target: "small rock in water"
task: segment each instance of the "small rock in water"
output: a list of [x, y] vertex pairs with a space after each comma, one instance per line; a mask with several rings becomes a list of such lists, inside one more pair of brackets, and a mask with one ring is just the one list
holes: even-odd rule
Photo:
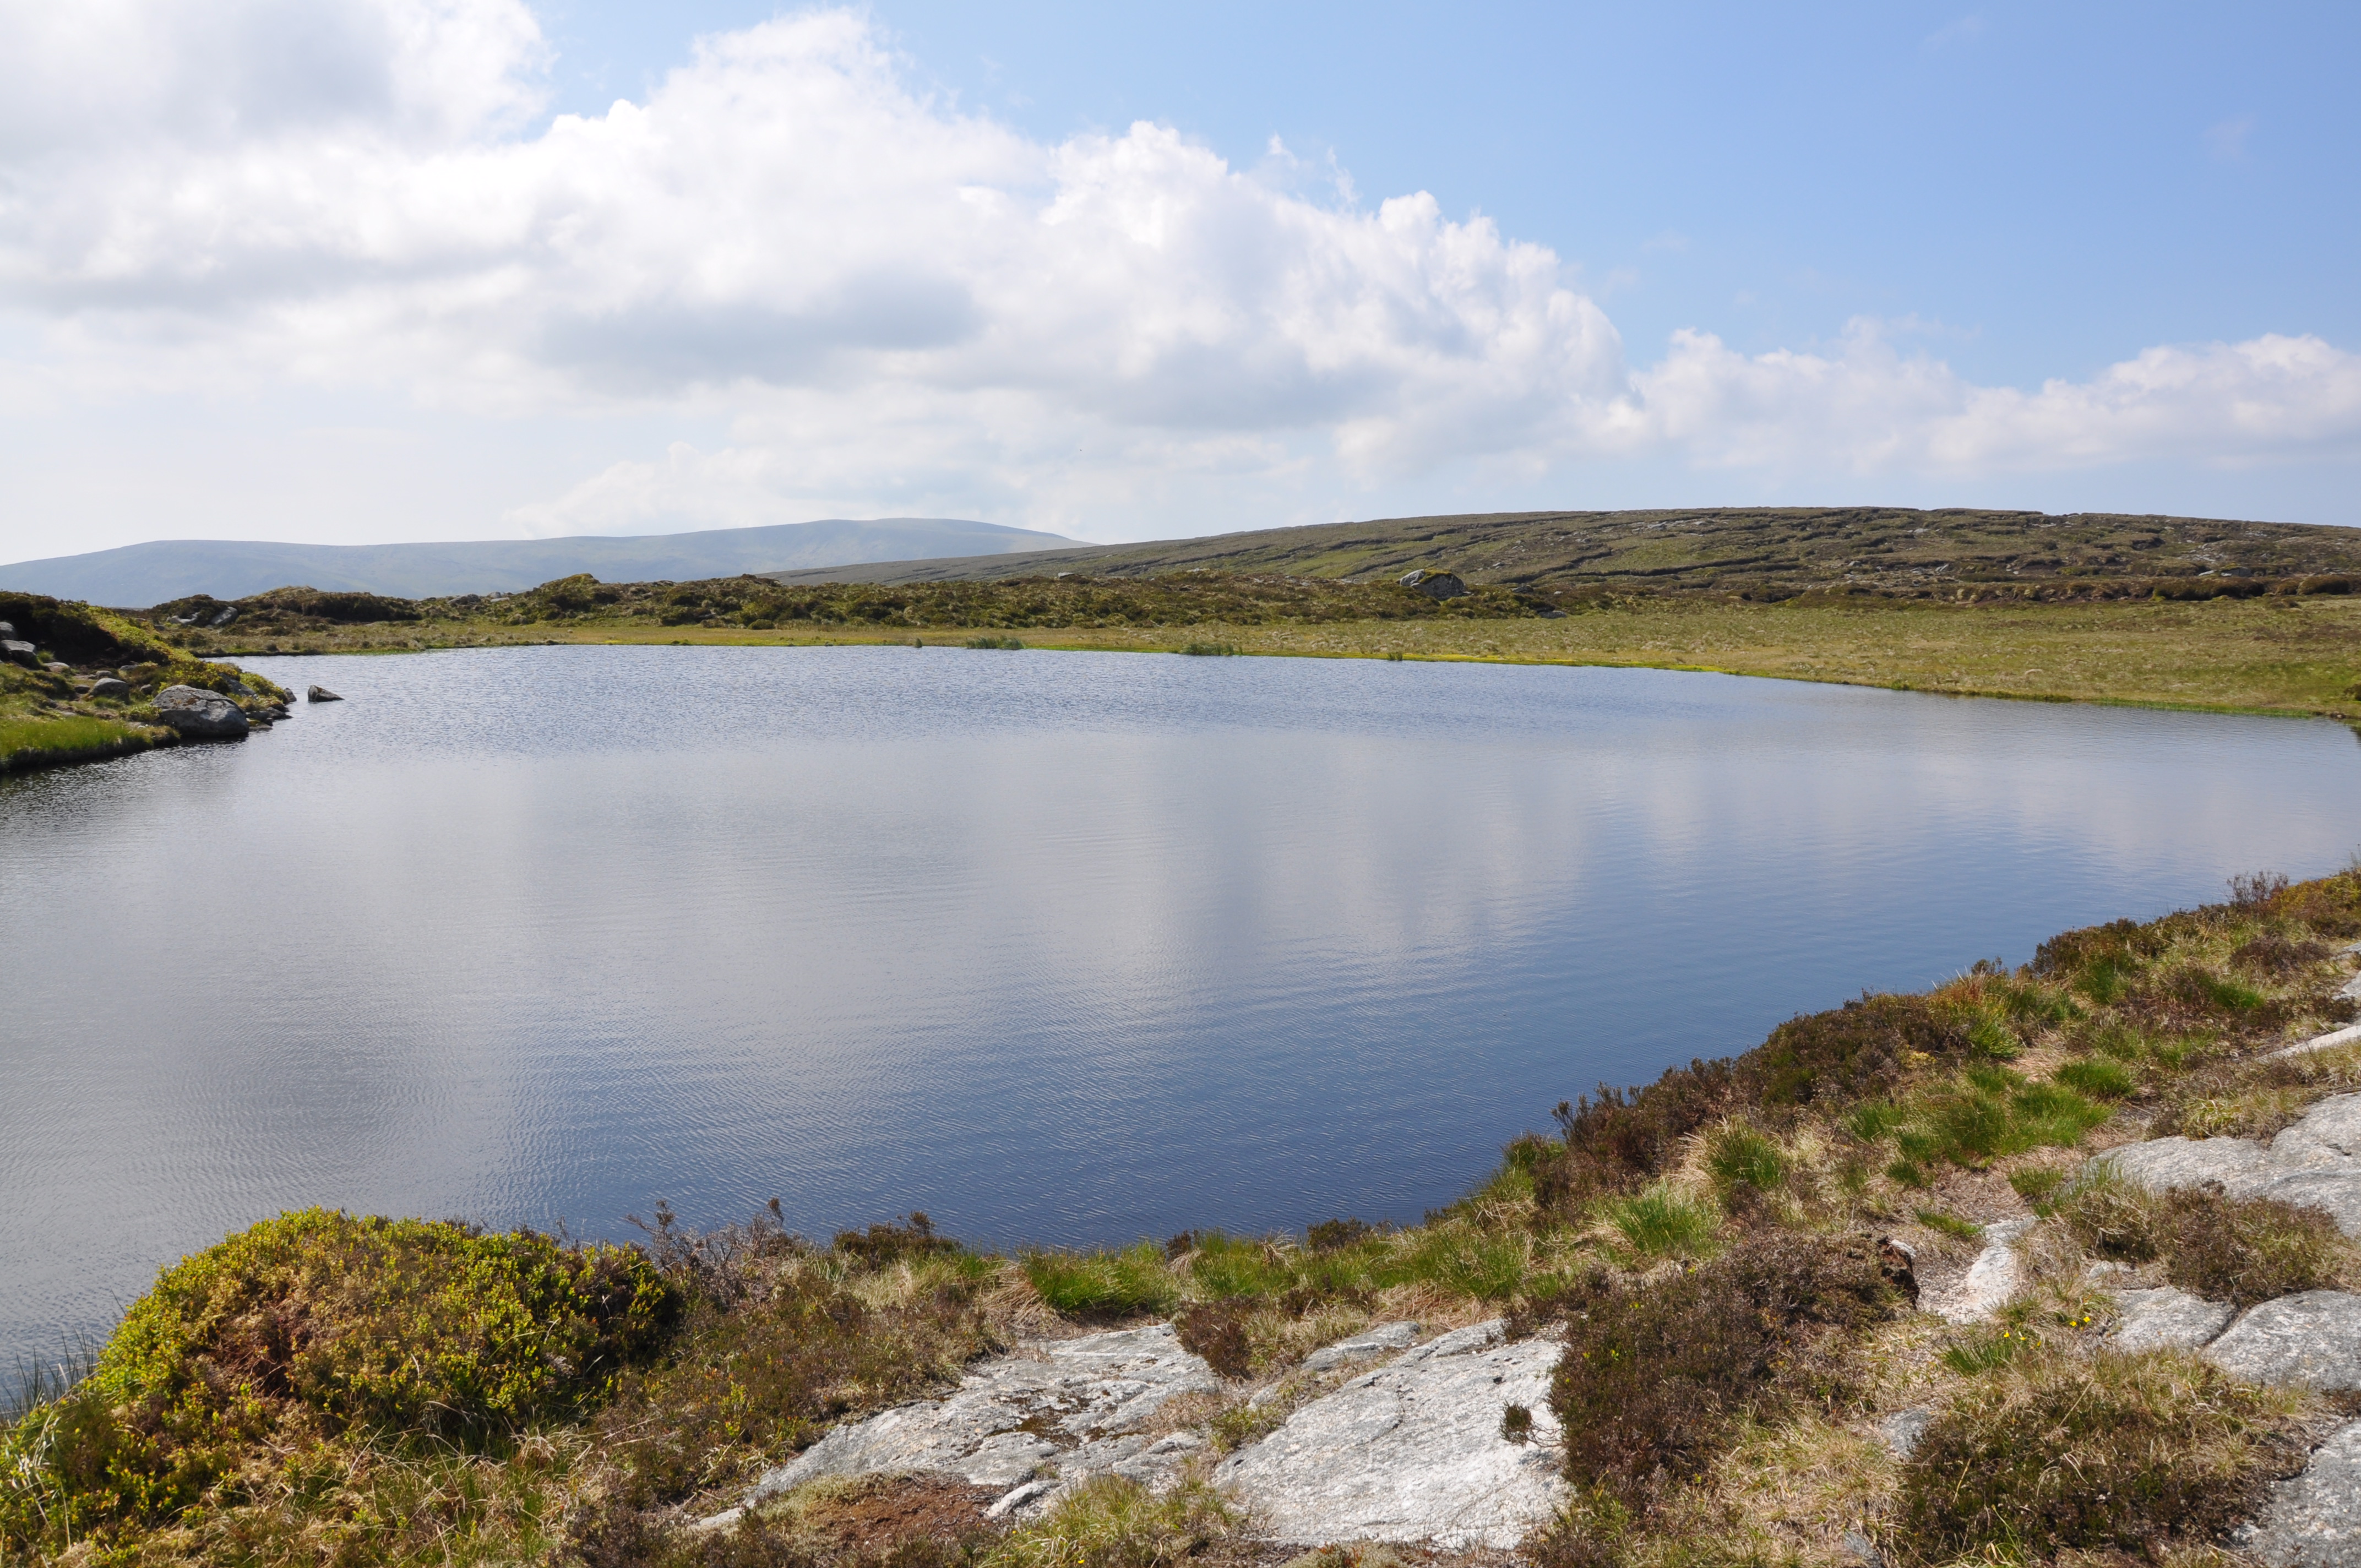
[[159, 693], [154, 701], [159, 719], [185, 736], [199, 738], [233, 738], [246, 734], [251, 726], [246, 715], [236, 705], [219, 694], [177, 684]]
[[340, 696], [319, 685], [313, 685], [308, 687], [306, 697], [308, 701], [315, 703], [343, 701]]

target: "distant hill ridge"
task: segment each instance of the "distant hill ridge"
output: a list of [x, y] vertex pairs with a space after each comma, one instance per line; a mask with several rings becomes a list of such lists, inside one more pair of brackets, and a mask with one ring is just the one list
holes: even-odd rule
[[97, 552], [0, 565], [0, 587], [113, 607], [142, 608], [201, 593], [230, 600], [288, 586], [372, 593], [407, 598], [523, 589], [584, 571], [605, 580], [697, 580], [759, 572], [954, 555], [968, 559], [1078, 544], [1065, 536], [966, 520], [887, 517], [872, 521], [831, 520], [658, 535], [357, 545], [196, 540], [159, 541]]
[[2352, 576], [2361, 592], [2361, 528], [2140, 515], [1862, 508], [1726, 508], [1468, 514], [1342, 522], [1132, 544], [1081, 545], [1013, 556], [873, 563], [767, 574], [781, 582], [925, 583], [1075, 572], [1107, 576], [1146, 576], [1196, 570], [1354, 578], [1398, 575], [1418, 567], [1453, 571], [1471, 581], [1543, 588], [1583, 587], [1619, 591], [1712, 591], [1769, 597], [1846, 587], [1943, 598], [1978, 584], [2225, 577], [2261, 580]]

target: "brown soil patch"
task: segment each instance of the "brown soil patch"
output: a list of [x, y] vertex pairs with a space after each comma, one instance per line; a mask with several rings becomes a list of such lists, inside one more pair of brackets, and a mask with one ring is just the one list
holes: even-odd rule
[[994, 1488], [976, 1486], [951, 1476], [915, 1475], [865, 1479], [842, 1491], [813, 1500], [805, 1510], [805, 1523], [829, 1539], [841, 1552], [884, 1552], [912, 1540], [956, 1541], [997, 1528], [983, 1512], [999, 1495]]

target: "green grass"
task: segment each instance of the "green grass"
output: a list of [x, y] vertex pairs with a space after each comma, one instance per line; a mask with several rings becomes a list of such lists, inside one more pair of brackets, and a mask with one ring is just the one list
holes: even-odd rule
[[1644, 1260], [1700, 1256], [1715, 1249], [1720, 1229], [1720, 1219], [1709, 1210], [1667, 1187], [1659, 1186], [1603, 1204], [1600, 1217], [1633, 1256]]
[[1023, 1261], [1024, 1273], [1041, 1299], [1058, 1311], [1082, 1317], [1109, 1318], [1170, 1310], [1180, 1301], [1181, 1290], [1168, 1266], [1163, 1250], [1150, 1242], [1126, 1250], [1072, 1254], [1048, 1252], [1030, 1254]]
[[153, 733], [119, 719], [83, 716], [51, 718], [0, 718], [0, 772], [141, 750], [153, 743]]

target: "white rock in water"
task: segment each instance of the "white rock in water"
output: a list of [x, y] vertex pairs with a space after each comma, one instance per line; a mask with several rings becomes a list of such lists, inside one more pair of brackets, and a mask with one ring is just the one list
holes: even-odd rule
[[2159, 1349], [2197, 1349], [2213, 1341], [2225, 1330], [2236, 1313], [2233, 1304], [2208, 1300], [2169, 1287], [2125, 1290], [2117, 1294], [2124, 1316], [2109, 1335], [2109, 1345], [2123, 1352], [2135, 1352]]
[[1181, 1394], [1218, 1392], [1222, 1384], [1202, 1359], [1181, 1349], [1169, 1323], [1025, 1345], [1010, 1356], [979, 1364], [949, 1398], [901, 1406], [834, 1431], [796, 1459], [761, 1476], [746, 1498], [749, 1504], [824, 1476], [918, 1471], [955, 1474], [976, 1485], [1014, 1488], [1049, 1467], [1063, 1482], [1105, 1471], [1152, 1483], [1170, 1478], [1202, 1440], [1181, 1432], [1154, 1442], [1138, 1432], [1167, 1401]]
[[2235, 1544], [2272, 1568], [2348, 1568], [2361, 1562], [2361, 1420], [2340, 1429], [2313, 1453], [2302, 1474], [2277, 1484], [2259, 1518], [2239, 1533]]
[[1996, 1223], [1983, 1228], [1984, 1248], [1960, 1280], [1945, 1289], [1926, 1291], [1921, 1298], [1920, 1308], [1958, 1324], [1978, 1321], [1988, 1318], [2015, 1294], [2021, 1284], [2021, 1267], [2014, 1245], [2035, 1223], [2028, 1218]]
[[[1275, 1433], [1229, 1457], [1214, 1473], [1279, 1541], [1309, 1546], [1359, 1540], [1434, 1543], [1452, 1549], [1512, 1547], [1562, 1506], [1565, 1485], [1558, 1474], [1557, 1423], [1547, 1407], [1548, 1387], [1562, 1347], [1544, 1339], [1501, 1344], [1498, 1321], [1443, 1336], [1298, 1409]], [[1501, 1435], [1502, 1413], [1510, 1403], [1525, 1406], [1534, 1418], [1530, 1442], [1514, 1444]]]
[[2331, 1290], [2314, 1290], [2280, 1298], [2252, 1309], [2203, 1351], [2204, 1356], [2235, 1377], [2257, 1384], [2297, 1385], [2327, 1393], [2361, 1389], [2361, 1297]]

